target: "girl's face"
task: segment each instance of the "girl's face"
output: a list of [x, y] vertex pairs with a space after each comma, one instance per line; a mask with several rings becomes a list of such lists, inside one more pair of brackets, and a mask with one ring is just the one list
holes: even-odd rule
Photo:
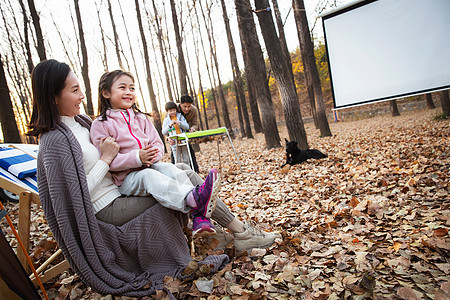
[[121, 75], [114, 81], [111, 87], [110, 91], [102, 91], [103, 95], [105, 98], [110, 100], [111, 108], [114, 109], [127, 109], [131, 108], [135, 101], [136, 96], [135, 91], [134, 81], [129, 76], [125, 75]]
[[65, 85], [63, 89], [59, 95], [55, 96], [55, 100], [59, 110], [61, 116], [66, 116], [73, 117], [80, 114], [80, 105], [85, 97], [83, 93], [80, 88], [80, 84], [73, 72], [69, 72], [69, 73], [65, 81]]
[[168, 113], [170, 117], [172, 117], [176, 116], [177, 112], [178, 111], [174, 108], [172, 109], [170, 109], [166, 112]]

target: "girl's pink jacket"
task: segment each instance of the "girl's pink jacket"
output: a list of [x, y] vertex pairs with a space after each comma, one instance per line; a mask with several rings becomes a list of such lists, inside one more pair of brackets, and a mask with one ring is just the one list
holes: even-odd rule
[[120, 146], [119, 152], [111, 164], [110, 168], [115, 184], [120, 186], [125, 178], [130, 172], [144, 168], [139, 157], [139, 150], [149, 145], [158, 149], [157, 157], [155, 162], [160, 161], [163, 155], [164, 146], [157, 131], [150, 120], [145, 114], [139, 113], [136, 114], [132, 109], [127, 109], [128, 115], [123, 111], [111, 109], [107, 111], [107, 121], [101, 121], [98, 117], [92, 124], [90, 134], [91, 141], [100, 152], [100, 140], [104, 137], [112, 136]]

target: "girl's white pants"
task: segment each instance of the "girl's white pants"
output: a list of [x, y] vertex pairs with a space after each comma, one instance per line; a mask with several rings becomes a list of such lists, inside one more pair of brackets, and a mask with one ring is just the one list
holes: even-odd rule
[[158, 162], [145, 169], [129, 173], [119, 188], [120, 193], [127, 196], [146, 196], [150, 194], [162, 205], [168, 208], [186, 213], [190, 211], [191, 208], [187, 205], [186, 196], [192, 191], [194, 187], [185, 172], [181, 170], [171, 163]]

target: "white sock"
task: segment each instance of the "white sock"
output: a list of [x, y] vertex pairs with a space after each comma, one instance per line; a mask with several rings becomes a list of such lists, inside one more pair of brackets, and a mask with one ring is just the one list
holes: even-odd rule
[[192, 208], [197, 208], [197, 204], [193, 195], [193, 194], [192, 190], [189, 194], [185, 197], [187, 205]]

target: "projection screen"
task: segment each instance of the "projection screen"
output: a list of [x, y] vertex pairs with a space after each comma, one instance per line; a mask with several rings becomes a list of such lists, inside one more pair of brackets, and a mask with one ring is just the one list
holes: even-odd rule
[[450, 88], [450, 0], [368, 0], [356, 2], [321, 15], [322, 19], [326, 43], [333, 96], [336, 109], [374, 102], [388, 100]]

